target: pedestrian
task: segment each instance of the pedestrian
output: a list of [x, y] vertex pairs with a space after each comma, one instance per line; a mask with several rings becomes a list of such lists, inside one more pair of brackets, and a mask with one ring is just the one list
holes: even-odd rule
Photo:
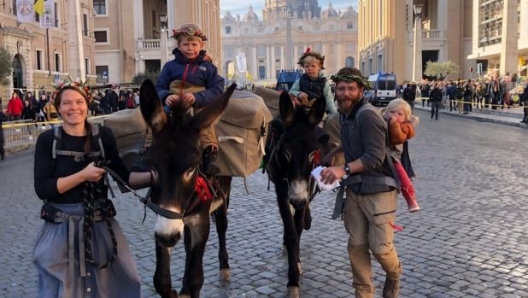
[[[163, 104], [169, 107], [179, 107], [183, 110], [190, 110], [192, 107], [197, 114], [203, 107], [222, 94], [224, 90], [225, 79], [219, 75], [216, 67], [212, 62], [211, 58], [206, 54], [205, 47], [206, 36], [196, 24], [184, 24], [179, 30], [173, 30], [172, 37], [177, 40], [177, 47], [173, 51], [175, 58], [164, 65], [157, 82], [156, 89]], [[218, 143], [214, 124], [208, 128], [203, 130], [200, 137], [200, 144], [203, 151], [203, 160], [202, 165], [204, 173], [209, 176], [214, 176], [220, 172], [216, 159], [218, 154]]]
[[456, 97], [457, 89], [456, 84], [452, 81], [448, 83], [446, 93], [448, 97], [449, 103], [449, 107], [450, 111], [455, 111], [457, 110], [456, 103]]
[[[40, 217], [45, 221], [37, 237], [33, 253], [34, 261], [39, 276], [38, 297], [85, 297], [85, 293], [92, 297], [141, 297], [141, 282], [135, 264], [120, 226], [115, 219], [115, 209], [112, 203], [107, 197], [108, 186], [103, 178], [106, 171], [93, 163], [103, 150], [109, 167], [132, 186], [150, 181], [150, 173], [129, 173], [119, 155], [111, 130], [103, 126], [98, 126], [100, 142], [97, 142], [93, 125], [88, 122], [88, 97], [84, 90], [77, 85], [70, 84], [61, 88], [56, 97], [54, 103], [63, 120], [63, 126], [57, 128], [62, 136], [56, 140], [54, 130], [48, 130], [39, 135], [36, 143], [34, 167], [34, 185], [37, 196], [44, 201]], [[54, 152], [54, 140], [61, 149]]]
[[431, 111], [431, 119], [435, 118], [435, 120], [438, 120], [439, 114], [439, 110], [441, 107], [443, 98], [442, 91], [439, 86], [438, 83], [435, 83], [430, 93]]
[[520, 101], [524, 107], [523, 110], [524, 114], [523, 119], [521, 122], [522, 123], [528, 123], [528, 81], [524, 84], [526, 84], [522, 94], [521, 97]]
[[416, 92], [416, 84], [415, 86], [414, 82], [411, 82], [409, 83], [408, 83], [405, 89], [404, 89], [402, 97], [411, 107], [411, 109], [413, 109], [415, 104]]
[[7, 113], [9, 116], [9, 120], [11, 121], [20, 120], [21, 118], [24, 107], [24, 105], [20, 97], [19, 97], [17, 92], [13, 92], [11, 98], [8, 103], [7, 109]]
[[406, 201], [409, 212], [416, 212], [420, 210], [419, 204], [417, 203], [415, 191], [414, 187], [406, 171], [403, 166], [401, 161], [404, 143], [414, 137], [415, 133], [414, 128], [419, 122], [419, 118], [411, 114], [411, 108], [406, 101], [399, 99], [395, 99], [390, 102], [382, 112], [388, 123], [389, 142], [390, 154], [393, 160], [394, 165], [400, 181], [400, 189], [402, 194]]
[[[347, 249], [352, 270], [353, 282], [356, 297], [374, 298], [375, 289], [372, 283], [372, 276], [371, 253], [381, 265], [386, 274], [383, 292], [383, 298], [398, 297], [400, 278], [402, 267], [393, 243], [394, 233], [393, 224], [396, 218], [397, 200], [397, 184], [395, 180], [396, 175], [392, 172], [386, 148], [387, 132], [387, 125], [380, 113], [363, 98], [364, 90], [370, 85], [357, 68], [344, 67], [332, 79], [336, 84], [336, 97], [342, 124], [341, 142], [346, 161], [345, 165], [327, 167], [321, 171], [322, 183], [331, 184], [348, 174], [344, 183], [347, 184], [343, 218], [346, 230], [349, 235]], [[356, 119], [358, 111], [362, 111], [361, 116]]]
[[2, 160], [2, 162], [5, 158], [5, 143], [3, 127], [3, 122], [8, 121], [8, 118], [4, 112], [1, 105], [1, 99], [0, 102], [0, 160]]

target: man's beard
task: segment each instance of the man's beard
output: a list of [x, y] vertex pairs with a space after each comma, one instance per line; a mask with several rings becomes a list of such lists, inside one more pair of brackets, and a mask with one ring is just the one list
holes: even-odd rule
[[349, 99], [342, 101], [349, 103], [346, 107], [342, 105], [340, 101], [337, 101], [338, 108], [337, 108], [339, 112], [340, 112], [343, 114], [348, 115], [353, 109], [357, 103], [361, 101], [361, 98], [359, 98], [355, 100], [353, 99]]

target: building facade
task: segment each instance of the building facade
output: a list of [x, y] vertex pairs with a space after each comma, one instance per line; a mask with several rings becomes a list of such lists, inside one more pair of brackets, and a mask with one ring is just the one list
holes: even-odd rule
[[325, 71], [327, 75], [334, 74], [344, 66], [357, 66], [357, 37], [358, 31], [357, 20], [358, 16], [354, 8], [350, 6], [344, 11], [336, 11], [329, 2], [328, 7], [323, 10], [319, 6], [317, 0], [267, 0], [262, 13], [264, 19], [260, 20], [250, 5], [248, 12], [243, 16], [234, 16], [228, 11], [221, 22], [223, 76], [229, 79], [235, 78], [240, 70], [236, 62], [236, 57], [242, 53], [246, 60], [245, 71], [254, 82], [274, 82], [278, 71], [285, 70], [299, 69], [297, 62], [300, 56], [309, 48], [325, 56]]
[[483, 73], [504, 75], [516, 73], [523, 76], [527, 76], [528, 46], [528, 1], [514, 0], [495, 0], [489, 1], [473, 0], [473, 34], [475, 37], [472, 42], [472, 51], [468, 58], [477, 59], [477, 67], [483, 71]]
[[[170, 38], [169, 33], [186, 23], [195, 23], [204, 31], [208, 38], [205, 46], [208, 54], [216, 65], [220, 66], [219, 61], [221, 49], [220, 44], [220, 15], [219, 0], [195, 0], [191, 1], [163, 0], [131, 0], [130, 4], [117, 0], [93, 0], [95, 12], [95, 34], [96, 72], [99, 83], [129, 83], [136, 74], [148, 71], [159, 71], [165, 61], [173, 57], [171, 53], [177, 43]], [[161, 23], [165, 17], [165, 22]]]
[[13, 74], [9, 79], [9, 84], [5, 86], [0, 86], [0, 96], [5, 104], [14, 90], [30, 91], [43, 90], [52, 90], [54, 81], [62, 80], [66, 75], [74, 79], [95, 79], [95, 51], [93, 31], [93, 9], [91, 0], [56, 0], [54, 5], [55, 11], [54, 17], [51, 21], [56, 26], [52, 28], [41, 28], [39, 15], [35, 13], [30, 22], [18, 22], [17, 14], [24, 13], [23, 9], [32, 9], [33, 1], [26, 3], [20, 2], [17, 8], [17, 0], [5, 1], [0, 10], [0, 47], [4, 48], [11, 54], [13, 61]]
[[449, 76], [448, 79], [467, 78], [476, 78], [480, 76], [516, 74], [527, 76], [528, 58], [528, 1], [514, 0], [401, 0], [390, 1], [375, 0], [360, 0], [358, 4], [359, 18], [359, 35], [360, 69], [366, 74], [382, 71], [394, 71], [400, 80], [411, 79], [413, 70], [415, 54], [414, 41], [414, 5], [421, 5], [422, 9], [419, 17], [421, 65], [423, 71], [428, 61], [445, 61], [450, 60], [460, 65], [460, 73]]
[[[450, 60], [460, 66], [460, 73], [449, 75], [449, 79], [476, 77], [476, 59], [471, 57], [474, 31], [473, 30], [473, 0], [396, 0], [392, 1], [376, 0], [359, 0], [358, 4], [359, 20], [359, 40], [360, 70], [366, 75], [380, 72], [394, 72], [400, 82], [411, 79], [415, 66], [419, 67], [422, 74], [428, 61], [438, 62]], [[415, 17], [418, 21], [418, 31], [420, 39], [418, 48], [414, 48]], [[416, 16], [414, 8], [415, 4], [421, 6], [421, 13]], [[419, 61], [416, 65], [413, 57], [418, 57]], [[413, 51], [419, 51], [418, 55]]]

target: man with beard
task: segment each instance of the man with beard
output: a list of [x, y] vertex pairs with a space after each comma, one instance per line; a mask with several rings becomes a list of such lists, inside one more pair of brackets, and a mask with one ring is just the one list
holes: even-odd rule
[[386, 151], [387, 125], [380, 112], [372, 106], [362, 97], [364, 90], [369, 84], [358, 69], [346, 67], [340, 70], [332, 79], [336, 84], [336, 97], [342, 126], [341, 135], [341, 149], [336, 148], [331, 154], [343, 151], [346, 164], [324, 168], [321, 174], [323, 183], [331, 184], [335, 181], [344, 178], [342, 185], [346, 185], [346, 198], [343, 212], [339, 198], [342, 192], [338, 196], [333, 218], [343, 215], [345, 227], [349, 236], [347, 247], [351, 266], [356, 297], [373, 298], [375, 290], [372, 280], [372, 270], [370, 250], [386, 273], [386, 277], [382, 297], [386, 298], [399, 297], [399, 280], [402, 268], [393, 243], [394, 233], [393, 225], [397, 204], [397, 182]]

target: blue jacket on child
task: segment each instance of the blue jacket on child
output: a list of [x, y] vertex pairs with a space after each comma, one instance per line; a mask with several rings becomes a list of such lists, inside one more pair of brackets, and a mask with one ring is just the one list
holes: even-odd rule
[[164, 65], [157, 82], [156, 86], [156, 90], [163, 104], [167, 96], [171, 94], [169, 88], [171, 82], [177, 80], [197, 86], [203, 86], [206, 90], [194, 93], [195, 99], [195, 108], [203, 107], [223, 93], [225, 82], [224, 78], [218, 75], [217, 68], [206, 54], [205, 50], [200, 51], [199, 55], [194, 59], [190, 60], [184, 56], [178, 48], [174, 48], [173, 52], [175, 59], [168, 62]]

